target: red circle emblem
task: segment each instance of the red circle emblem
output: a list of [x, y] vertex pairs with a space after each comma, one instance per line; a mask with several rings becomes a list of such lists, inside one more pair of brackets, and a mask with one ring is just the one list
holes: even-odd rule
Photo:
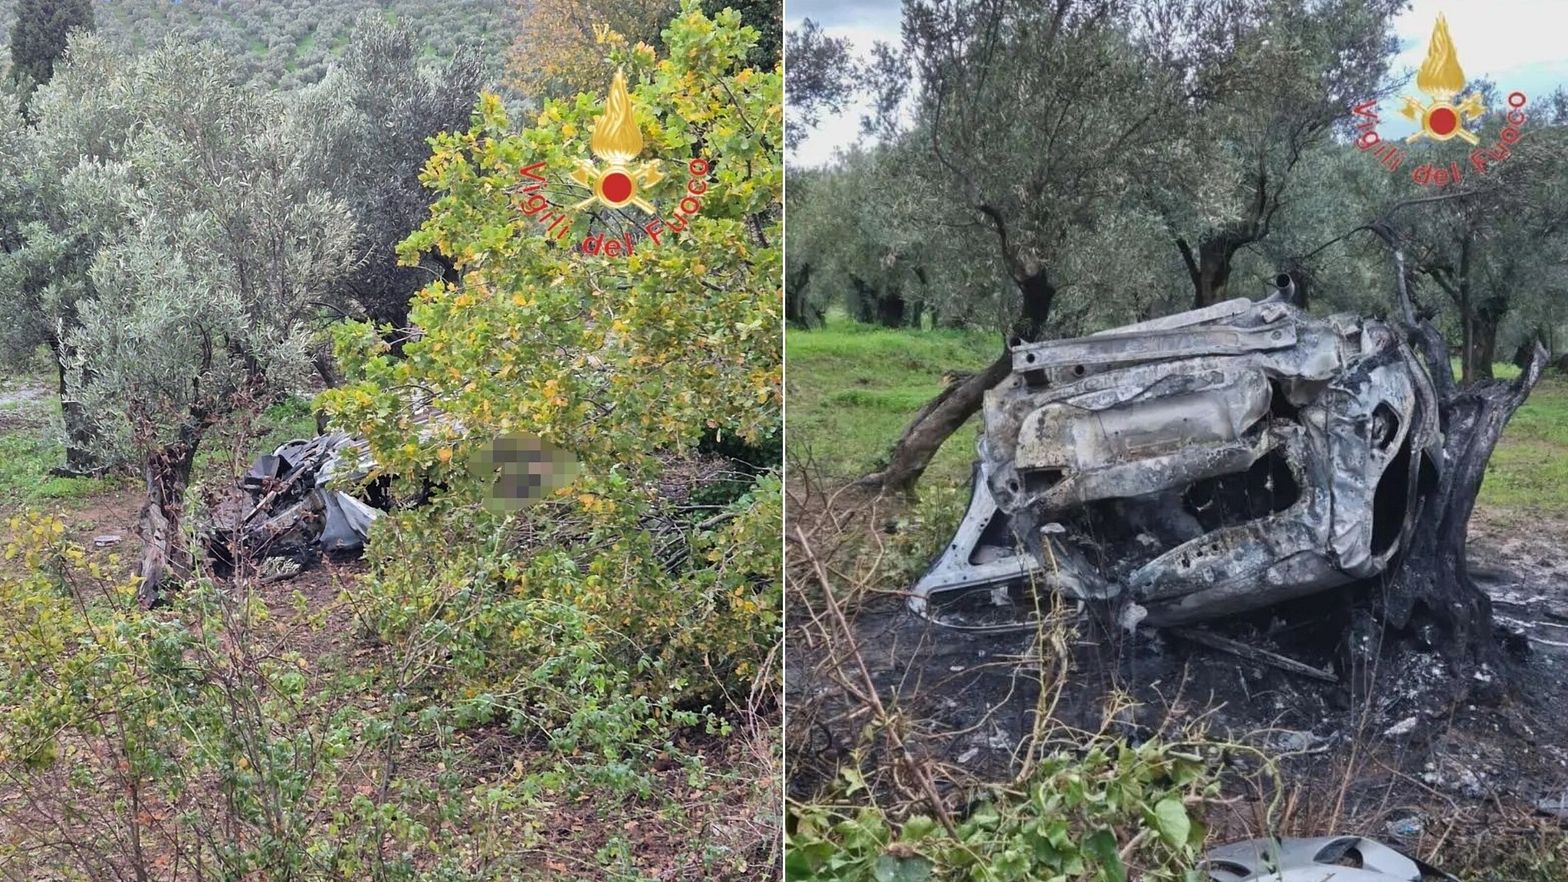
[[601, 183], [601, 193], [608, 202], [621, 203], [629, 199], [633, 191], [633, 183], [627, 174], [620, 172], [611, 172], [603, 177]]
[[1458, 127], [1458, 119], [1456, 113], [1449, 107], [1438, 107], [1429, 114], [1427, 122], [1430, 129], [1433, 133], [1440, 135], [1452, 134]]

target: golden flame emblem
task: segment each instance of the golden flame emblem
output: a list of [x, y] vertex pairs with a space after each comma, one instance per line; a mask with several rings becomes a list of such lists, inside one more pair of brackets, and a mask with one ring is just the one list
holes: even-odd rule
[[1456, 105], [1451, 102], [1454, 96], [1463, 90], [1466, 80], [1444, 16], [1439, 13], [1429, 45], [1427, 56], [1418, 72], [1416, 86], [1433, 100], [1429, 105], [1406, 95], [1401, 113], [1422, 127], [1408, 138], [1407, 142], [1426, 137], [1442, 142], [1458, 136], [1472, 145], [1477, 143], [1477, 137], [1463, 126], [1482, 116], [1486, 108], [1479, 93], [1471, 93]]
[[655, 161], [644, 162], [634, 168], [630, 165], [644, 149], [642, 134], [637, 124], [623, 72], [618, 70], [614, 77], [607, 96], [604, 113], [597, 118], [590, 139], [590, 147], [594, 155], [607, 164], [602, 168], [587, 160], [580, 160], [571, 174], [573, 180], [593, 192], [575, 207], [580, 209], [597, 202], [613, 210], [630, 204], [652, 215], [655, 208], [640, 195], [641, 191], [663, 179]]

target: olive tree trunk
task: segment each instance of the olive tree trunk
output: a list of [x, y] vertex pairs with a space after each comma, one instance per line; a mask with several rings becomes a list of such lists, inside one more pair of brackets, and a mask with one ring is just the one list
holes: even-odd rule
[[82, 404], [70, 397], [67, 381], [66, 357], [60, 345], [51, 343], [50, 347], [57, 371], [57, 393], [61, 405], [62, 419], [65, 431], [65, 463], [52, 469], [53, 474], [65, 476], [80, 476], [94, 474], [103, 470], [105, 464], [96, 452], [94, 446], [97, 434], [96, 427], [91, 416]]
[[1436, 387], [1444, 444], [1444, 461], [1436, 487], [1425, 495], [1412, 540], [1401, 565], [1382, 596], [1382, 613], [1387, 624], [1403, 629], [1417, 613], [1426, 615], [1441, 629], [1449, 659], [1464, 668], [1486, 662], [1496, 654], [1490, 600], [1469, 576], [1466, 552], [1468, 526], [1485, 473], [1486, 466], [1508, 420], [1530, 394], [1547, 361], [1547, 352], [1537, 342], [1520, 376], [1513, 380], [1480, 380], [1460, 387], [1454, 383], [1447, 346], [1437, 330], [1423, 320], [1408, 329], [1412, 344], [1426, 362]]
[[140, 512], [137, 530], [142, 543], [142, 555], [137, 596], [143, 607], [150, 607], [158, 601], [166, 581], [186, 579], [190, 571], [190, 552], [186, 545], [181, 527], [185, 492], [189, 485], [196, 449], [196, 442], [182, 440], [153, 452], [144, 463], [146, 498]]

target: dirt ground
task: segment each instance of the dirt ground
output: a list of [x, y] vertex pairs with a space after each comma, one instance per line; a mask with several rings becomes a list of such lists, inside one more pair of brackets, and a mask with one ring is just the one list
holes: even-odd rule
[[[1073, 664], [1054, 714], [1059, 721], [1090, 732], [1107, 728], [1135, 739], [1202, 729], [1213, 739], [1258, 747], [1277, 759], [1286, 792], [1282, 832], [1305, 836], [1356, 831], [1426, 854], [1463, 825], [1512, 823], [1523, 817], [1568, 815], [1568, 553], [1568, 520], [1532, 517], [1525, 523], [1510, 513], [1482, 510], [1472, 520], [1470, 555], [1473, 575], [1494, 601], [1502, 669], [1479, 669], [1468, 699], [1452, 702], [1452, 675], [1437, 649], [1412, 636], [1386, 640], [1364, 687], [1324, 682], [1148, 629], [1131, 634], [1099, 626], [1080, 613], [1074, 621]], [[1040, 692], [1032, 633], [977, 633], [943, 628], [910, 613], [895, 597], [863, 607], [854, 623], [866, 661], [888, 700], [916, 720], [936, 758], [979, 781], [1007, 778], [1020, 738], [1031, 729]], [[1224, 634], [1326, 670], [1345, 669], [1343, 622], [1335, 615], [1348, 598], [1322, 594], [1288, 610], [1272, 610], [1226, 626]], [[795, 654], [788, 670], [793, 719], [807, 724], [835, 700], [833, 685], [814, 671], [808, 652]], [[852, 734], [814, 724], [806, 737], [825, 774], [849, 751]], [[1210, 819], [1221, 839], [1257, 835], [1257, 803], [1245, 799], [1232, 818]], [[793, 796], [806, 798], [822, 777], [792, 773]], [[1130, 695], [1132, 710], [1107, 714], [1107, 695]], [[1260, 766], [1238, 758], [1235, 769], [1251, 774]]]

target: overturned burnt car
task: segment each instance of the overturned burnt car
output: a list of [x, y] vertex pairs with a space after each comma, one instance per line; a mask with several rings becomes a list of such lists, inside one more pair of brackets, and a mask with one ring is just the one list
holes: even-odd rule
[[911, 607], [944, 623], [982, 628], [1018, 623], [1019, 590], [1046, 589], [1079, 600], [1118, 600], [1131, 620], [1162, 626], [1199, 622], [1264, 607], [1384, 573], [1407, 547], [1422, 504], [1445, 468], [1438, 395], [1425, 364], [1395, 325], [1346, 315], [1313, 318], [1278, 294], [1260, 302], [1240, 299], [1079, 338], [1017, 345], [1011, 352], [1012, 372], [984, 396], [984, 428], [968, 511], [950, 545], [912, 590]]
[[376, 498], [377, 483], [365, 488], [369, 503], [328, 485], [335, 479], [344, 479], [345, 486], [360, 486], [372, 466], [367, 442], [338, 431], [311, 439], [295, 439], [278, 446], [272, 453], [259, 456], [238, 482], [237, 491], [214, 506], [211, 521], [203, 536], [210, 557], [229, 568], [238, 557], [251, 559], [284, 558], [307, 566], [323, 555], [347, 558], [361, 554], [371, 526], [386, 506], [384, 501]]

